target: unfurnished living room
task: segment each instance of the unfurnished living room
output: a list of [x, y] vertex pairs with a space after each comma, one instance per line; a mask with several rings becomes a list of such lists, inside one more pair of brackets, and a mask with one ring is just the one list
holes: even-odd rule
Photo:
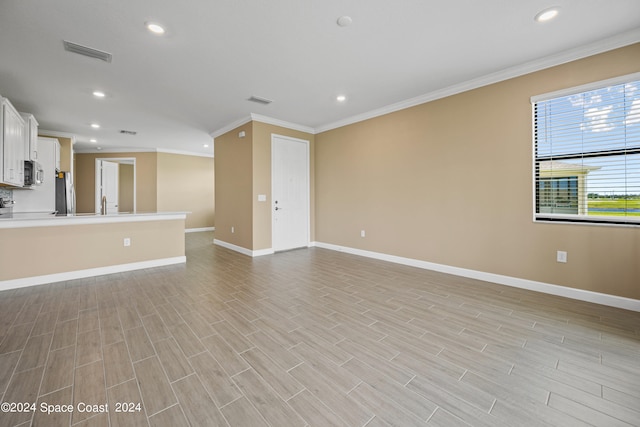
[[640, 426], [640, 3], [635, 0], [476, 1], [206, 1], [10, 0], [0, 6], [0, 426], [570, 426]]

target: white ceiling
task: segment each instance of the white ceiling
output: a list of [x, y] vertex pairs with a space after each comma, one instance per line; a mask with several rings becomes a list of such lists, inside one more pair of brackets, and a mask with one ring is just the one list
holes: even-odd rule
[[[482, 83], [640, 41], [640, 0], [447, 0], [128, 0], [1, 0], [0, 5], [0, 92], [21, 111], [34, 113], [42, 128], [76, 135], [76, 150], [155, 149], [211, 154], [211, 134], [254, 114], [321, 130], [362, 118], [393, 105]], [[111, 53], [111, 63], [76, 55], [63, 50], [63, 39]], [[556, 20], [543, 24], [534, 22], [533, 17], [544, 8], [560, 4], [562, 12]], [[168, 28], [166, 36], [150, 34], [143, 25], [154, 20]], [[252, 94], [275, 101], [265, 106], [246, 101]], [[354, 22], [346, 28], [335, 24], [341, 15], [349, 15]], [[106, 91], [107, 98], [99, 100], [91, 96], [94, 89]], [[136, 136], [120, 135], [120, 129], [138, 131]], [[338, 104], [335, 97], [345, 93], [348, 101]], [[101, 123], [101, 129], [91, 129], [91, 122]], [[98, 144], [89, 143], [90, 138], [97, 138]]]

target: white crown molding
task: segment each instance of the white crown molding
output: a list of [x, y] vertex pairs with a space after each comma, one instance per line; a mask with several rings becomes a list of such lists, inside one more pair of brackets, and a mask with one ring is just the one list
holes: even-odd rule
[[440, 272], [489, 282], [507, 286], [530, 290], [563, 297], [620, 308], [633, 311], [640, 312], [640, 300], [567, 287], [514, 277], [457, 267], [397, 256], [320, 242], [315, 242], [312, 246], [390, 262]]
[[180, 150], [166, 149], [157, 149], [156, 151], [159, 153], [175, 154], [182, 155], [201, 157], [213, 158], [215, 154], [211, 153], [199, 153], [187, 151]]
[[241, 119], [235, 121], [227, 125], [222, 128], [212, 132], [209, 135], [214, 139], [243, 125], [252, 121], [252, 116], [248, 116]]
[[243, 125], [252, 121], [283, 127], [289, 129], [312, 134], [316, 133], [315, 129], [311, 127], [281, 120], [262, 115], [251, 113], [249, 117], [243, 118], [229, 124], [220, 129], [210, 133], [210, 134], [214, 139]]
[[97, 148], [79, 149], [74, 149], [74, 152], [78, 154], [91, 154], [114, 153], [140, 153], [155, 152], [158, 150], [154, 148], [132, 148], [124, 149], [126, 148], [105, 148], [98, 150]]
[[113, 154], [134, 153], [146, 153], [153, 152], [171, 154], [213, 158], [215, 154], [211, 153], [200, 153], [181, 150], [146, 148], [105, 148], [98, 150], [95, 148], [91, 148], [87, 149], [77, 149], [73, 151], [78, 154], [98, 154], [109, 153]]
[[582, 46], [512, 67], [458, 84], [454, 85], [383, 107], [359, 114], [314, 128], [252, 113], [247, 117], [234, 122], [216, 131], [209, 133], [213, 138], [217, 137], [253, 120], [259, 122], [279, 126], [312, 134], [316, 134], [384, 115], [450, 96], [548, 68], [591, 56], [635, 43], [640, 42], [640, 28]]
[[538, 60], [528, 62], [455, 85], [438, 90], [416, 97], [350, 117], [315, 128], [316, 134], [384, 115], [443, 98], [503, 81], [548, 68], [584, 58], [635, 43], [640, 42], [640, 28], [639, 28], [590, 44], [545, 57]]
[[316, 133], [315, 129], [311, 127], [281, 120], [265, 116], [251, 113], [251, 120], [263, 123], [283, 127], [289, 129], [312, 134]]
[[56, 137], [69, 138], [71, 141], [72, 145], [76, 143], [76, 137], [75, 135], [70, 133], [57, 131], [47, 130], [39, 128], [38, 133], [39, 137], [41, 135], [45, 137]]

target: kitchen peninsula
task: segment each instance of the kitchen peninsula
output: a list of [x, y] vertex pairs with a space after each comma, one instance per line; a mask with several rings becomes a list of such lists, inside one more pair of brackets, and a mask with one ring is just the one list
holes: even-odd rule
[[0, 290], [75, 279], [113, 273], [186, 262], [184, 237], [186, 213], [145, 213], [104, 215], [90, 214], [81, 214], [69, 216], [58, 216], [43, 214], [15, 214], [10, 218], [0, 218], [0, 232], [2, 243], [0, 247]]

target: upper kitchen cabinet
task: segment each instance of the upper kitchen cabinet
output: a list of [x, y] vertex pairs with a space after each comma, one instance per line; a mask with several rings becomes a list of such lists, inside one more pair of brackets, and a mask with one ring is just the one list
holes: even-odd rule
[[35, 118], [32, 114], [24, 113], [19, 113], [25, 122], [25, 139], [24, 146], [25, 156], [25, 160], [32, 161], [38, 161], [38, 123]]
[[24, 137], [25, 123], [21, 116], [9, 101], [9, 100], [0, 96], [1, 109], [0, 120], [1, 137], [0, 140], [0, 161], [1, 175], [0, 184], [22, 187], [24, 183], [24, 170], [25, 150], [24, 145], [25, 141]]

